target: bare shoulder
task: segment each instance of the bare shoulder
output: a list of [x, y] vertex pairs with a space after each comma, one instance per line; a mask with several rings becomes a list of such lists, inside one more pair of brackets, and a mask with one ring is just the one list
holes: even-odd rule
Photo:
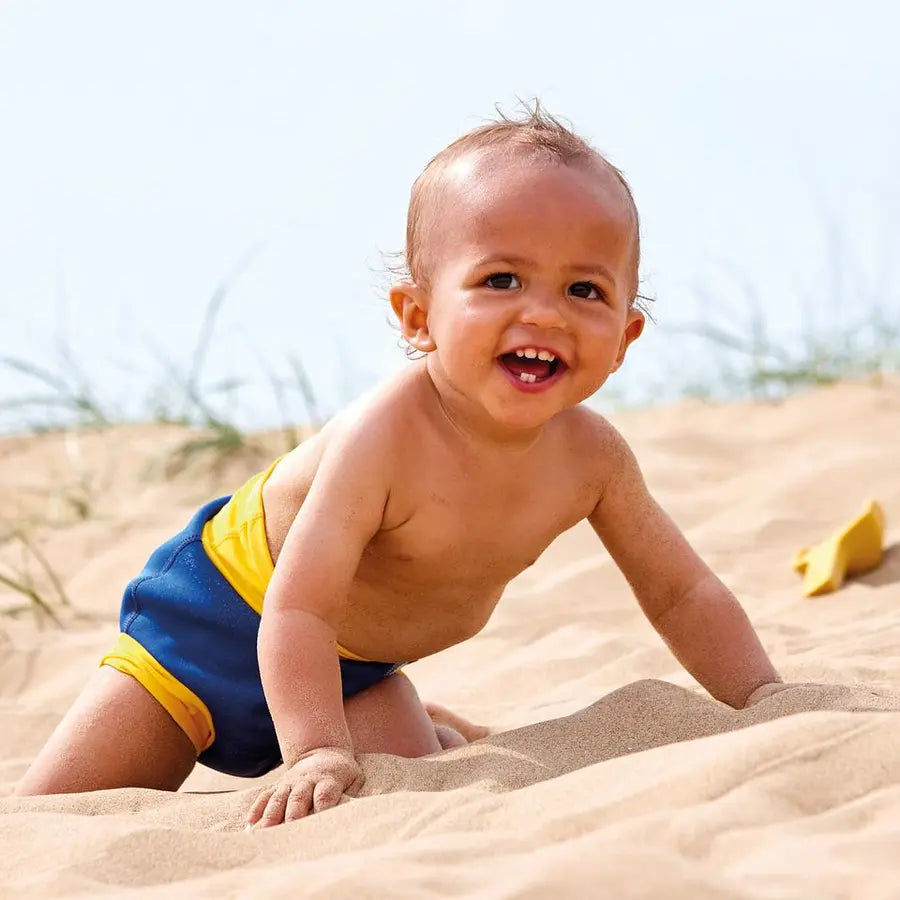
[[604, 482], [623, 467], [634, 463], [634, 456], [627, 442], [618, 430], [602, 415], [584, 406], [577, 406], [566, 412], [562, 423], [567, 448], [585, 468], [584, 476]]
[[583, 405], [578, 405], [564, 412], [561, 417], [565, 420], [565, 425], [571, 436], [591, 446], [602, 447], [611, 441], [622, 440], [621, 436], [611, 423], [601, 414]]
[[384, 504], [402, 462], [404, 422], [413, 419], [402, 385], [391, 380], [357, 399], [327, 422], [321, 430], [291, 451], [275, 469], [262, 491], [272, 552], [277, 552], [295, 516], [313, 494], [325, 490], [334, 510], [355, 497], [366, 497]]
[[287, 465], [279, 467], [288, 478], [292, 474], [305, 482], [310, 481], [324, 461], [334, 464], [343, 461], [356, 467], [370, 468], [376, 465], [382, 465], [394, 458], [403, 445], [404, 424], [413, 420], [403, 378], [392, 379], [365, 393], [340, 411], [323, 426], [321, 430], [294, 449], [285, 461]]

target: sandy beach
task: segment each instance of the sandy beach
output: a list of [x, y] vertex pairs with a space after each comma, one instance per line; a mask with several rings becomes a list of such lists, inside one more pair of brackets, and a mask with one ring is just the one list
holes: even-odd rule
[[[0, 549], [2, 572], [32, 572], [36, 587], [53, 602], [54, 589], [12, 530], [20, 527], [57, 572], [72, 606], [58, 609], [63, 628], [21, 611], [23, 595], [0, 585], [0, 590], [0, 750], [0, 897], [431, 897], [897, 898], [900, 888], [900, 379], [875, 384], [845, 384], [796, 395], [779, 404], [682, 402], [662, 409], [623, 412], [610, 417], [633, 446], [653, 492], [715, 571], [740, 598], [785, 680], [804, 683], [739, 712], [714, 701], [683, 671], [643, 617], [626, 583], [586, 523], [561, 536], [533, 566], [514, 581], [485, 630], [471, 641], [407, 668], [421, 695], [492, 727], [496, 733], [470, 746], [423, 759], [365, 756], [366, 785], [358, 798], [308, 820], [250, 834], [241, 829], [257, 784], [198, 768], [178, 794], [133, 789], [17, 800], [12, 788], [117, 633], [120, 593], [156, 544], [178, 529], [202, 501], [231, 490], [284, 448], [279, 434], [256, 435], [245, 450], [215, 465], [210, 454], [191, 457], [180, 471], [165, 471], [187, 433], [173, 426], [131, 426], [90, 434], [13, 437], [0, 441], [0, 497], [6, 541]], [[790, 559], [798, 548], [815, 543], [856, 514], [868, 498], [878, 499], [887, 515], [886, 555], [880, 568], [823, 597], [805, 598]]]

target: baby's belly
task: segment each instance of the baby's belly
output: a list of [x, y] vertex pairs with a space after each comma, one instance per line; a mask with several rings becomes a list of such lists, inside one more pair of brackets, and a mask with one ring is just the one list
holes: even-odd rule
[[338, 641], [345, 648], [364, 658], [389, 662], [407, 662], [431, 655], [470, 638], [482, 630], [501, 597], [504, 585], [468, 584], [449, 579], [443, 584], [424, 586], [401, 578], [389, 583], [377, 579], [357, 578], [351, 590], [344, 619], [339, 630]]

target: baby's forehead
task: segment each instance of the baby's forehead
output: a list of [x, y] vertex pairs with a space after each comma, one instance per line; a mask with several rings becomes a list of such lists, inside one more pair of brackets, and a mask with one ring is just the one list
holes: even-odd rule
[[501, 228], [527, 227], [529, 222], [545, 223], [541, 217], [558, 214], [564, 228], [589, 223], [621, 227], [629, 233], [636, 232], [637, 216], [630, 193], [618, 174], [602, 157], [585, 157], [569, 161], [535, 154], [487, 153], [472, 152], [459, 157], [448, 163], [432, 196], [430, 216], [435, 227], [428, 229], [432, 242], [439, 237], [473, 238], [476, 233]]

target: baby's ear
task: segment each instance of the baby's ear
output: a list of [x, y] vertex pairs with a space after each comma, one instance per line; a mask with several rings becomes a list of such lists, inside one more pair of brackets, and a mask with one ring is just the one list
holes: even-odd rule
[[427, 353], [436, 349], [436, 345], [428, 330], [426, 302], [424, 292], [416, 285], [410, 282], [401, 282], [392, 286], [389, 295], [391, 305], [400, 323], [401, 331], [406, 342], [415, 349]]
[[617, 371], [623, 363], [628, 347], [639, 337], [643, 331], [645, 323], [645, 316], [639, 309], [633, 308], [629, 311], [616, 359], [610, 373]]

